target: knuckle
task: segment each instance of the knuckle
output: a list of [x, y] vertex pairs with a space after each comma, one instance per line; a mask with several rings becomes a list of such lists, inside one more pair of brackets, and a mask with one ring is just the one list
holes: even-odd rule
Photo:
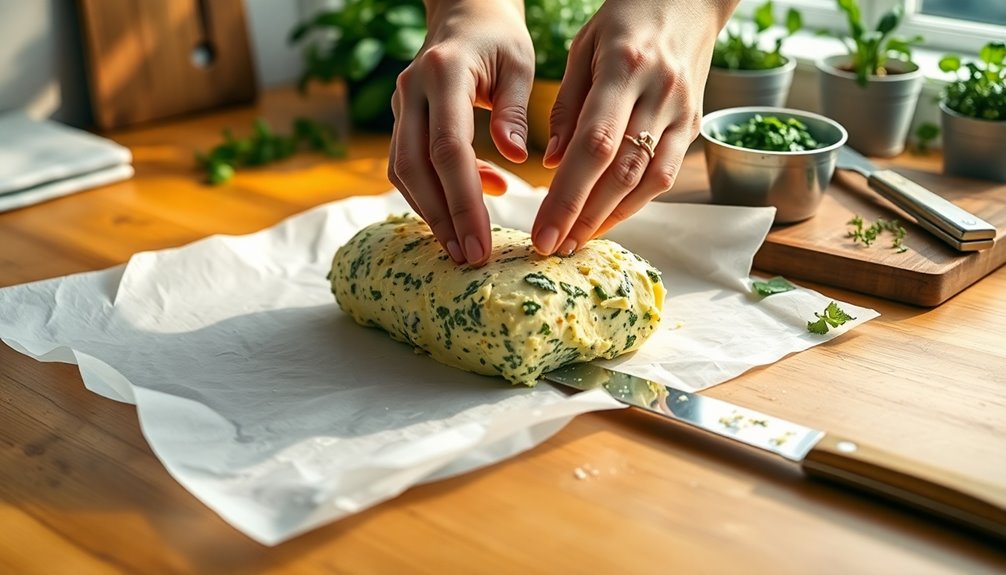
[[439, 210], [424, 210], [424, 218], [427, 224], [434, 232], [437, 237], [446, 238], [453, 235], [453, 229], [448, 218]]
[[623, 188], [633, 189], [641, 178], [645, 170], [648, 163], [648, 157], [640, 150], [634, 147], [630, 151], [619, 159], [613, 168], [613, 176], [618, 184]]
[[473, 219], [477, 214], [477, 208], [472, 202], [466, 201], [455, 201], [450, 203], [449, 209], [450, 211], [450, 216], [453, 221], [459, 221], [463, 222]]
[[509, 104], [511, 105], [502, 106], [494, 108], [493, 112], [506, 121], [518, 127], [526, 132], [528, 128], [527, 111], [526, 106], [518, 104]]
[[602, 161], [608, 161], [613, 157], [618, 146], [614, 131], [609, 125], [598, 124], [588, 129], [583, 140], [583, 148], [589, 157], [595, 160]]
[[579, 240], [582, 241], [590, 237], [594, 231], [598, 229], [604, 222], [604, 218], [600, 217], [600, 214], [585, 211], [581, 212], [569, 235], [573, 236]]
[[560, 100], [556, 100], [555, 104], [554, 104], [550, 113], [550, 123], [552, 126], [561, 125], [569, 121], [572, 116], [572, 111], [564, 101]]
[[420, 62], [422, 66], [436, 76], [440, 76], [446, 73], [454, 67], [457, 57], [455, 51], [443, 46], [433, 46], [424, 52]]
[[581, 206], [575, 197], [565, 194], [560, 194], [552, 198], [552, 209], [563, 218], [575, 218], [580, 214]]
[[399, 153], [396, 156], [393, 163], [389, 168], [389, 177], [396, 178], [403, 183], [409, 180], [415, 169], [415, 164], [407, 155]]
[[456, 134], [445, 132], [435, 136], [430, 142], [430, 158], [434, 165], [445, 167], [449, 167], [453, 166], [458, 162], [462, 155], [465, 144], [462, 141]]
[[663, 166], [654, 172], [654, 183], [657, 193], [663, 193], [670, 190], [673, 186], [676, 180], [678, 169], [676, 165], [669, 165]]
[[615, 65], [629, 75], [634, 75], [646, 69], [651, 64], [652, 55], [636, 46], [629, 44], [623, 44], [617, 48], [615, 55]]

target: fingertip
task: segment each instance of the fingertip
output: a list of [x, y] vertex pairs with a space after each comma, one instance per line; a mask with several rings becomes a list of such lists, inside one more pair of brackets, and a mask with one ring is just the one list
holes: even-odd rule
[[493, 196], [500, 196], [505, 194], [508, 188], [508, 184], [505, 178], [494, 169], [488, 166], [480, 166], [478, 170], [483, 193]]

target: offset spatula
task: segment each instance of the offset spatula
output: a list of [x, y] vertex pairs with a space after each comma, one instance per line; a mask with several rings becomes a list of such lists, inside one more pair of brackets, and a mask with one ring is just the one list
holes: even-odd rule
[[542, 376], [547, 380], [580, 390], [602, 388], [618, 401], [687, 425], [773, 453], [800, 464], [805, 472], [868, 491], [971, 527], [997, 538], [1006, 540], [1006, 486], [989, 484], [920, 462], [857, 443], [853, 440], [803, 426], [716, 399], [703, 396], [584, 362], [561, 368]]
[[918, 184], [891, 170], [878, 168], [862, 155], [847, 146], [839, 148], [837, 168], [855, 171], [867, 178], [868, 185], [914, 218], [919, 225], [959, 251], [976, 251], [991, 247], [996, 234], [995, 227]]

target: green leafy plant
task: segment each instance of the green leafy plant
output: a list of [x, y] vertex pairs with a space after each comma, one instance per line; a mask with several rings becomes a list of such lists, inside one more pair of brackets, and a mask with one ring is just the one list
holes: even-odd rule
[[346, 81], [349, 93], [349, 109], [351, 121], [358, 126], [385, 129], [390, 128], [393, 120], [390, 103], [398, 74], [411, 62], [424, 42], [426, 33], [425, 10], [421, 0], [347, 0], [341, 9], [321, 12], [314, 17], [297, 25], [290, 33], [289, 40], [291, 44], [304, 44], [305, 68], [299, 82], [303, 92], [313, 79], [325, 83], [341, 78]]
[[807, 129], [806, 125], [795, 118], [789, 118], [784, 121], [774, 116], [764, 116], [756, 114], [744, 122], [728, 126], [725, 134], [717, 130], [712, 134], [715, 138], [731, 145], [755, 150], [788, 152], [812, 150], [821, 147]]
[[960, 56], [949, 54], [944, 56], [938, 64], [944, 72], [955, 72], [958, 78], [943, 89], [942, 98], [946, 107], [962, 115], [978, 119], [994, 121], [1006, 121], [1006, 42], [991, 42], [982, 47], [978, 61], [962, 63]]
[[836, 328], [848, 322], [857, 319], [840, 308], [836, 302], [832, 301], [827, 306], [823, 313], [815, 313], [816, 321], [808, 321], [807, 326], [807, 330], [812, 333], [822, 335], [827, 334], [830, 328]]
[[536, 62], [535, 74], [538, 78], [552, 80], [561, 80], [564, 74], [570, 46], [573, 38], [603, 2], [603, 0], [525, 0], [525, 20], [534, 46]]
[[762, 70], [780, 67], [786, 63], [786, 58], [781, 55], [781, 48], [784, 40], [802, 28], [802, 15], [793, 7], [787, 11], [784, 23], [786, 31], [784, 35], [777, 37], [772, 51], [761, 49], [763, 35], [775, 24], [772, 1], [769, 0], [756, 9], [753, 16], [754, 33], [745, 34], [744, 25], [740, 23], [727, 26], [725, 30], [726, 36], [717, 41], [713, 51], [712, 65], [718, 68], [733, 70]]
[[903, 6], [899, 3], [883, 15], [873, 30], [868, 30], [863, 23], [861, 11], [857, 0], [837, 0], [838, 8], [846, 14], [849, 28], [849, 36], [842, 37], [851, 58], [850, 70], [856, 74], [857, 81], [861, 86], [865, 86], [870, 76], [882, 76], [887, 74], [886, 62], [889, 57], [894, 57], [907, 62], [911, 62], [913, 46], [922, 42], [924, 37], [918, 35], [908, 38], [891, 36], [895, 29], [901, 24], [904, 14]]
[[925, 154], [929, 152], [931, 143], [940, 135], [940, 128], [934, 124], [929, 122], [923, 122], [918, 125], [914, 133], [916, 142], [915, 145], [915, 151], [920, 154]]
[[291, 135], [275, 134], [263, 119], [257, 119], [254, 124], [252, 134], [243, 138], [236, 138], [229, 128], [223, 131], [224, 142], [216, 146], [206, 153], [197, 152], [196, 157], [197, 165], [206, 171], [208, 182], [213, 185], [219, 185], [230, 181], [239, 167], [264, 165], [287, 158], [305, 147], [333, 157], [345, 156], [345, 149], [337, 139], [333, 130], [312, 120], [305, 118], [296, 118], [293, 123]]

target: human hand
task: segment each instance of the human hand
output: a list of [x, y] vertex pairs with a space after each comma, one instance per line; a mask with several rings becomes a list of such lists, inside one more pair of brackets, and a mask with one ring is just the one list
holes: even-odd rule
[[499, 151], [510, 161], [521, 162], [526, 159], [526, 108], [533, 76], [534, 52], [524, 21], [522, 0], [428, 0], [428, 33], [424, 46], [409, 67], [399, 76], [392, 104], [395, 120], [389, 154], [388, 176], [418, 214], [429, 224], [435, 236], [456, 263], [483, 264], [492, 250], [488, 214], [482, 197], [483, 183], [490, 189], [506, 185], [501, 175], [488, 164], [476, 159], [472, 143], [474, 136], [473, 106], [491, 109], [491, 135]]
[[[736, 0], [685, 1], [622, 0], [604, 3], [573, 41], [565, 73], [550, 120], [550, 139], [543, 162], [548, 167], [559, 166], [531, 230], [536, 250], [543, 254], [568, 254], [639, 210], [649, 201], [672, 187], [685, 152], [699, 130], [702, 97], [716, 36], [736, 4]], [[644, 131], [652, 135], [652, 154], [648, 152]]]

